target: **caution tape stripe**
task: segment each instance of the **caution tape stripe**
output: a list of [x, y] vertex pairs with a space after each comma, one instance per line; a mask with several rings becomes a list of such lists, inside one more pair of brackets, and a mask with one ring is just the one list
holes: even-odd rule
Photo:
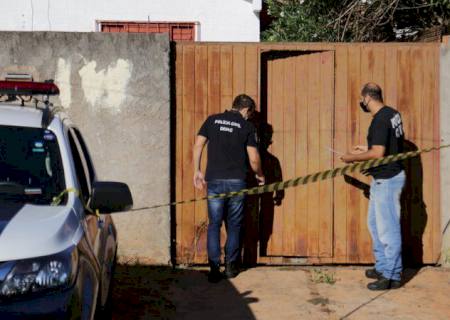
[[64, 190], [59, 194], [52, 199], [51, 207], [52, 206], [58, 206], [61, 202], [63, 199], [64, 195], [69, 193], [72, 192], [78, 195], [78, 190], [74, 188], [68, 188]]
[[437, 147], [433, 147], [415, 151], [411, 151], [387, 156], [382, 158], [369, 160], [348, 165], [299, 177], [284, 181], [242, 190], [235, 192], [226, 193], [187, 200], [180, 201], [164, 204], [135, 209], [130, 210], [135, 211], [146, 210], [179, 205], [208, 200], [229, 198], [237, 196], [248, 195], [254, 195], [277, 191], [283, 190], [289, 188], [329, 179], [344, 175], [349, 172], [361, 172], [371, 168], [415, 157], [423, 153], [426, 153], [450, 147], [450, 144]]

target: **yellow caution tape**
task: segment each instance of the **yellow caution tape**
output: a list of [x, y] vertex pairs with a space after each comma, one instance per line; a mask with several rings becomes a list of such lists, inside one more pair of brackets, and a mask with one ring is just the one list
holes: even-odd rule
[[52, 201], [51, 206], [58, 206], [61, 202], [64, 196], [69, 193], [72, 192], [78, 195], [78, 190], [74, 188], [68, 188], [64, 190], [59, 194], [57, 196], [53, 197]]
[[289, 188], [337, 177], [350, 173], [361, 172], [371, 168], [415, 157], [423, 153], [426, 153], [450, 147], [450, 144], [430, 148], [391, 155], [381, 158], [351, 164], [344, 166], [299, 177], [284, 181], [256, 187], [248, 189], [243, 189], [239, 191], [192, 199], [135, 209], [130, 210], [133, 211], [137, 211], [146, 210], [191, 203], [201, 201], [213, 199], [222, 199], [245, 195], [254, 195], [277, 191]]

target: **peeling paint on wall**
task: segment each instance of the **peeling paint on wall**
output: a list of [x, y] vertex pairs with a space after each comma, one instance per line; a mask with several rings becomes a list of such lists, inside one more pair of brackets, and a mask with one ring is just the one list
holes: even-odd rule
[[86, 101], [89, 103], [90, 107], [96, 110], [101, 109], [108, 109], [112, 114], [116, 114], [120, 113], [122, 105], [126, 97], [126, 89], [132, 73], [132, 64], [130, 61], [122, 59], [118, 59], [116, 63], [109, 65], [106, 69], [96, 70], [97, 65], [97, 61], [92, 61], [86, 64], [79, 72], [82, 87]]
[[59, 58], [58, 60], [56, 73], [55, 78], [55, 82], [59, 89], [60, 89], [60, 93], [59, 98], [62, 106], [66, 108], [70, 108], [72, 96], [71, 98], [71, 84], [70, 80], [71, 76], [71, 66], [70, 62], [66, 62], [63, 58]]

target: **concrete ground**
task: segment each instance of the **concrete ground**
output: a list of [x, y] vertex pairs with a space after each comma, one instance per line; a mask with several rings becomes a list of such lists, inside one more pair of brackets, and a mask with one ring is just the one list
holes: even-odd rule
[[208, 284], [205, 269], [173, 269], [165, 267], [131, 266], [118, 266], [113, 297], [113, 319], [210, 319], [214, 320], [227, 319], [388, 319], [450, 319], [450, 269], [428, 267], [417, 270], [407, 270], [406, 275], [408, 282], [400, 289], [373, 293], [365, 288], [369, 280], [364, 277], [364, 267], [260, 267], [247, 270], [231, 281], [224, 280], [217, 284]]

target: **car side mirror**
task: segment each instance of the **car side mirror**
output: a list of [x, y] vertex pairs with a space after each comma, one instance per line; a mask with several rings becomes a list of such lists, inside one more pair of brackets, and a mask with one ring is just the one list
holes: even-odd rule
[[132, 196], [129, 188], [127, 184], [118, 182], [107, 182], [97, 181], [92, 184], [92, 194], [90, 203], [90, 207], [93, 211], [98, 210], [102, 213], [111, 213], [123, 211], [126, 211], [132, 208], [133, 204]]

